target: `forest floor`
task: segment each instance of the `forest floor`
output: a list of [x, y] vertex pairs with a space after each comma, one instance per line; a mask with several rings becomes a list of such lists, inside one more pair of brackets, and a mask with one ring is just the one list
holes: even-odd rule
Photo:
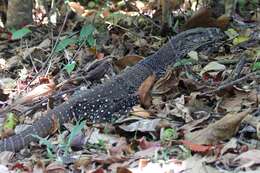
[[170, 8], [170, 13], [162, 15], [161, 11], [165, 12], [165, 7], [161, 3], [162, 7], [140, 1], [135, 1], [124, 4], [114, 3], [108, 7], [104, 4], [97, 4], [94, 0], [86, 5], [73, 2], [66, 4], [72, 11], [64, 10], [65, 3], [57, 7], [59, 11], [56, 26], [43, 24], [43, 15], [41, 11], [37, 11], [38, 18], [34, 25], [26, 26], [18, 30], [5, 33], [10, 36], [4, 38], [4, 34], [0, 35], [0, 113], [1, 135], [2, 139], [21, 132], [49, 110], [64, 102], [80, 90], [91, 88], [104, 83], [134, 64], [155, 52], [167, 42], [171, 36], [188, 29], [196, 27], [221, 27], [227, 37], [225, 41], [210, 48], [190, 52], [185, 59], [168, 68], [166, 74], [153, 83], [153, 88], [143, 94], [147, 96], [147, 102], [145, 108], [139, 105], [134, 106], [132, 110], [115, 123], [91, 124], [84, 122], [68, 122], [55, 133], [47, 138], [41, 138], [39, 143], [32, 143], [26, 148], [16, 153], [5, 151], [0, 154], [0, 172], [77, 172], [100, 173], [106, 172], [129, 173], [164, 173], [168, 172], [181, 173], [199, 173], [246, 172], [255, 173], [260, 172], [260, 111], [259, 107], [260, 89], [258, 84], [260, 65], [260, 28], [259, 23], [260, 13], [256, 10], [257, 16], [245, 17], [236, 13], [231, 16], [233, 20], [228, 17], [214, 18], [206, 8], [193, 12], [176, 5]]

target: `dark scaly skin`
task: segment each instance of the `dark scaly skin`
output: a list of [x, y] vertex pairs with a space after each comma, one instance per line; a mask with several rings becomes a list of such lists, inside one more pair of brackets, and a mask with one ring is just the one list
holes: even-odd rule
[[33, 141], [39, 141], [31, 135], [33, 134], [44, 138], [52, 132], [53, 125], [57, 122], [61, 125], [71, 119], [78, 119], [83, 118], [90, 122], [96, 123], [97, 122], [110, 122], [112, 118], [113, 113], [126, 110], [138, 103], [138, 98], [136, 92], [141, 84], [149, 75], [154, 74], [158, 77], [162, 75], [166, 70], [167, 66], [173, 64], [178, 60], [184, 57], [189, 52], [198, 48], [198, 47], [213, 43], [224, 38], [224, 34], [219, 29], [213, 28], [198, 28], [196, 29], [192, 29], [179, 34], [174, 37], [154, 54], [148, 57], [134, 66], [128, 69], [123, 73], [119, 75], [109, 82], [86, 91], [83, 91], [62, 104], [47, 112], [46, 116], [43, 117], [38, 120], [31, 126], [19, 134], [10, 137], [0, 141], [0, 151], [18, 151], [26, 146]]

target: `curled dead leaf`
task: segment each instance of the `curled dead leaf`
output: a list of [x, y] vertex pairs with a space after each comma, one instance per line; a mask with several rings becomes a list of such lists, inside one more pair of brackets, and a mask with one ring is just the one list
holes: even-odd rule
[[118, 60], [116, 60], [113, 62], [117, 68], [121, 71], [122, 70], [128, 66], [132, 66], [134, 65], [138, 62], [144, 58], [142, 56], [134, 55], [128, 55]]
[[150, 94], [150, 91], [152, 88], [156, 79], [156, 77], [153, 73], [153, 75], [150, 75], [141, 85], [138, 89], [138, 93], [140, 100], [141, 105], [145, 108], [148, 108], [152, 103], [152, 98]]
[[56, 172], [63, 173], [67, 172], [64, 165], [61, 164], [56, 162], [54, 162], [50, 164], [46, 167], [46, 173], [55, 173]]

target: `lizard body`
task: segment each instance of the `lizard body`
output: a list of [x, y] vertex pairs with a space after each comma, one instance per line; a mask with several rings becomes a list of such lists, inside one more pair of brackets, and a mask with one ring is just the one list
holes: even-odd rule
[[127, 110], [138, 103], [138, 96], [136, 92], [145, 79], [151, 74], [155, 74], [157, 78], [164, 74], [168, 65], [174, 64], [177, 60], [184, 57], [189, 52], [196, 49], [202, 45], [209, 44], [224, 38], [224, 34], [217, 28], [197, 28], [180, 33], [174, 37], [154, 54], [146, 58], [130, 68], [126, 69], [123, 73], [118, 75], [110, 81], [86, 91], [83, 91], [62, 104], [47, 112], [47, 114], [38, 120], [29, 127], [20, 133], [0, 141], [0, 151], [18, 151], [26, 146], [33, 141], [37, 141], [39, 140], [31, 135], [33, 134], [41, 137], [45, 137], [51, 133], [55, 120], [61, 125], [73, 118], [78, 119], [83, 118], [90, 122], [96, 123], [97, 122], [110, 122], [113, 116], [113, 113]]

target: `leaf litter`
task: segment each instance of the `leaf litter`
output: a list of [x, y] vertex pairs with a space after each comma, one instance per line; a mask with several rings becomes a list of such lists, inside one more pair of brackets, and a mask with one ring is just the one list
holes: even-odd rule
[[[40, 140], [40, 144], [32, 143], [29, 148], [24, 149], [17, 153], [7, 152], [2, 152], [0, 160], [0, 172], [90, 172], [94, 173], [113, 172], [123, 173], [128, 172], [203, 172], [242, 171], [254, 172], [259, 170], [259, 107], [258, 65], [259, 51], [259, 38], [253, 34], [259, 33], [259, 28], [242, 29], [246, 24], [244, 20], [234, 15], [236, 25], [229, 25], [227, 32], [229, 40], [213, 50], [189, 52], [187, 59], [167, 69], [167, 73], [156, 81], [152, 75], [143, 83], [138, 92], [141, 97], [141, 105], [134, 107], [127, 117], [125, 116], [114, 124], [87, 124], [83, 121], [74, 123], [70, 122], [61, 127], [57, 126], [57, 121], [53, 120], [53, 132], [59, 131], [48, 137]], [[10, 134], [2, 127], [1, 138], [20, 131], [21, 126], [27, 126], [45, 113], [47, 109], [51, 109], [69, 98], [80, 90], [86, 90], [109, 80], [118, 73], [131, 66], [154, 52], [161, 47], [167, 38], [161, 36], [170, 25], [169, 36], [184, 29], [181, 24], [171, 25], [160, 12], [160, 7], [164, 13], [166, 4], [140, 1], [115, 3], [111, 1], [112, 7], [106, 6], [104, 2], [89, 1], [88, 3], [72, 2], [67, 3], [75, 13], [67, 19], [65, 27], [60, 36], [57, 28], [53, 30], [54, 37], [47, 33], [48, 27], [43, 25], [37, 28], [40, 32], [36, 34], [34, 30], [25, 27], [14, 32], [10, 40], [5, 44], [1, 45], [0, 78], [0, 115], [10, 121], [1, 121], [2, 126], [11, 129]], [[226, 27], [227, 19], [224, 26], [219, 23], [223, 19], [213, 19], [205, 9], [198, 11], [184, 24], [186, 28], [192, 28], [194, 23], [199, 26], [216, 26]], [[175, 17], [176, 13], [179, 9], [191, 12], [184, 1], [173, 1], [169, 8], [171, 17]], [[201, 15], [205, 15], [207, 23], [200, 23], [196, 18]], [[239, 63], [241, 53], [246, 51], [247, 55], [243, 63]], [[15, 112], [15, 118], [5, 116], [11, 112]], [[179, 20], [185, 21], [186, 17], [179, 14]], [[248, 72], [257, 74], [248, 77]], [[254, 15], [251, 20], [258, 20]], [[16, 126], [16, 120], [21, 124]], [[61, 18], [66, 15], [63, 11]]]

